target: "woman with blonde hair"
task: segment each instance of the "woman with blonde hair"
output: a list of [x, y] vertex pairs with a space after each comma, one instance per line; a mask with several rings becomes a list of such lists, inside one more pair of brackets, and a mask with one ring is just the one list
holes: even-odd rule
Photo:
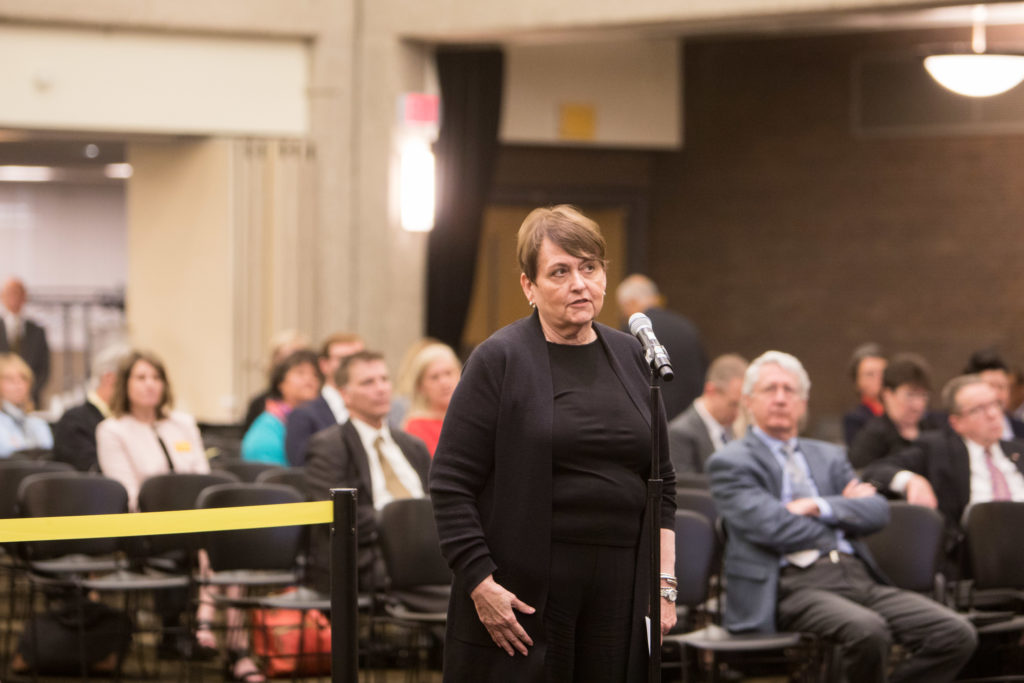
[[402, 381], [408, 384], [411, 401], [410, 408], [403, 426], [404, 431], [420, 438], [425, 442], [432, 457], [437, 445], [446, 412], [453, 393], [461, 375], [461, 363], [452, 348], [438, 340], [424, 345], [413, 356], [409, 364], [407, 376]]
[[53, 445], [52, 433], [47, 423], [40, 418], [30, 415], [34, 407], [31, 391], [34, 379], [33, 372], [21, 357], [13, 353], [0, 354], [0, 458], [5, 458], [18, 451], [30, 449], [50, 449]]

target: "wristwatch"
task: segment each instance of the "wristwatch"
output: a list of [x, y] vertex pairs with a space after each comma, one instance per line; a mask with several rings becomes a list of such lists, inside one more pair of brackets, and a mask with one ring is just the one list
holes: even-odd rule
[[673, 587], [664, 587], [664, 586], [660, 588], [660, 596], [670, 602], [675, 603], [677, 598], [677, 589]]

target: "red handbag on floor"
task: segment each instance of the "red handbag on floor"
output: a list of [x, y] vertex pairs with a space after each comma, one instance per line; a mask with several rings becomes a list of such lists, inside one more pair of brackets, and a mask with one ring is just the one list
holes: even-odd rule
[[[302, 676], [330, 675], [331, 667], [331, 628], [329, 620], [317, 609], [304, 612], [293, 609], [256, 609], [252, 613], [253, 633], [253, 654], [263, 659], [265, 673], [268, 677], [297, 675]], [[302, 654], [300, 662], [300, 643]]]

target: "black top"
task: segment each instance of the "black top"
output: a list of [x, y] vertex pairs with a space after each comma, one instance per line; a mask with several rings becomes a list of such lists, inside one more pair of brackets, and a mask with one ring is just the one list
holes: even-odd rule
[[54, 444], [53, 449], [53, 460], [69, 463], [77, 470], [85, 472], [99, 470], [97, 457], [96, 428], [104, 418], [100, 410], [90, 402], [68, 409], [53, 427]]
[[585, 345], [564, 345], [548, 343], [554, 398], [552, 443], [553, 495], [551, 539], [566, 542], [616, 546], [633, 546], [637, 544], [645, 502], [645, 478], [650, 462], [650, 429], [613, 370], [603, 346], [596, 341]]
[[[903, 437], [887, 413], [882, 416], [871, 418], [855, 436], [848, 452], [849, 459], [854, 468], [861, 469], [866, 467], [876, 460], [889, 456], [910, 445], [914, 442]], [[921, 433], [943, 428], [943, 418], [928, 412], [917, 425]]]

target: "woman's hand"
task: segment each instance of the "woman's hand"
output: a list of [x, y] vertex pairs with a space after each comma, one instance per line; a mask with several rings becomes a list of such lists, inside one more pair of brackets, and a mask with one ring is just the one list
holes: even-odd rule
[[528, 652], [527, 647], [533, 645], [533, 641], [517, 621], [514, 610], [528, 614], [534, 613], [535, 609], [520, 600], [512, 593], [494, 581], [493, 575], [489, 575], [471, 593], [479, 619], [488, 631], [494, 642], [510, 656], [514, 656], [515, 650], [525, 656]]
[[675, 626], [677, 619], [677, 615], [676, 604], [665, 598], [660, 598], [661, 608], [660, 623], [661, 627], [660, 635], [663, 641], [663, 636], [667, 634]]

